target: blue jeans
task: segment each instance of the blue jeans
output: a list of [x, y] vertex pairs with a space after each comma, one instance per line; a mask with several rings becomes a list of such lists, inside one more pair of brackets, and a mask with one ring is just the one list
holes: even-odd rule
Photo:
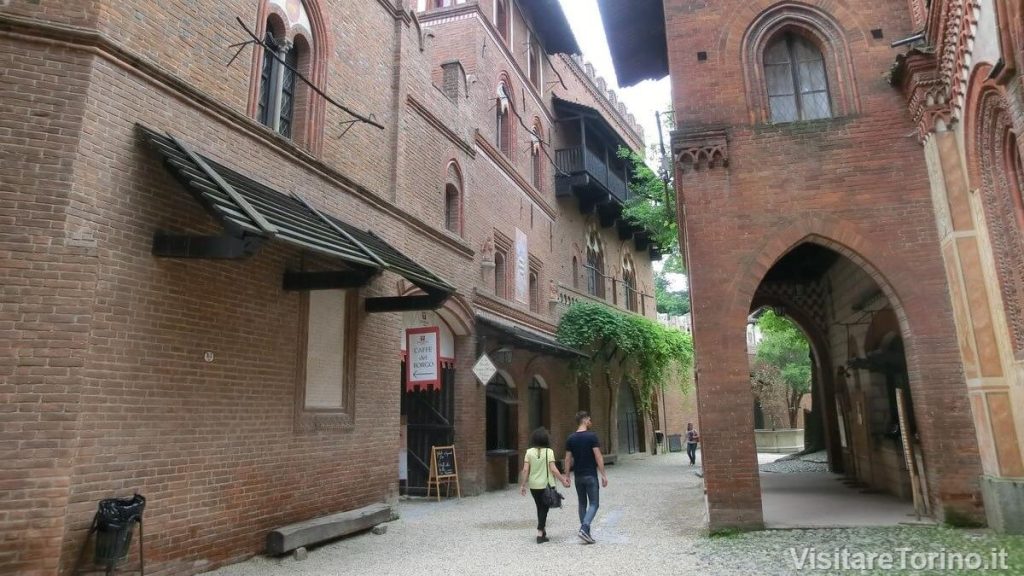
[[579, 501], [578, 506], [578, 511], [582, 529], [589, 533], [590, 529], [591, 523], [596, 515], [599, 505], [599, 481], [597, 476], [583, 475], [585, 476], [576, 476], [576, 489]]

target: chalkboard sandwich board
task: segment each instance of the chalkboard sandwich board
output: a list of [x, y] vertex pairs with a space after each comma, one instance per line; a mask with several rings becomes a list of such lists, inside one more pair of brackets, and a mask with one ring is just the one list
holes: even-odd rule
[[440, 500], [440, 486], [442, 482], [446, 485], [446, 493], [450, 495], [452, 482], [455, 484], [457, 496], [461, 499], [461, 489], [459, 484], [456, 453], [454, 444], [447, 446], [435, 446], [431, 447], [430, 468], [428, 479], [427, 494], [429, 498], [432, 487], [437, 490], [437, 499]]

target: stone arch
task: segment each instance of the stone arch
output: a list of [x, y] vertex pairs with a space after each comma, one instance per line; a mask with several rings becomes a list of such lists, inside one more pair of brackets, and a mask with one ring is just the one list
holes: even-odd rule
[[[781, 33], [790, 32], [806, 38], [819, 48], [824, 58], [832, 113], [833, 117], [855, 114], [860, 111], [860, 104], [856, 83], [854, 66], [851, 54], [851, 42], [856, 39], [864, 39], [858, 28], [843, 24], [832, 14], [817, 6], [803, 2], [785, 1], [766, 8], [747, 26], [740, 38], [740, 52], [750, 120], [755, 123], [768, 123], [771, 117], [767, 94], [767, 86], [763, 67], [764, 51], [768, 44]], [[736, 11], [745, 15], [747, 11]], [[725, 41], [729, 33], [727, 29]]]
[[[902, 302], [911, 302], [916, 294], [914, 273], [905, 267], [888, 266], [883, 270], [875, 266], [865, 255], [869, 255], [874, 261], [885, 262], [892, 252], [870, 242], [857, 226], [847, 221], [825, 216], [808, 215], [791, 220], [787, 226], [779, 228], [777, 233], [765, 240], [760, 250], [752, 254], [743, 267], [741, 277], [737, 284], [732, 310], [746, 315], [764, 276], [775, 263], [797, 246], [806, 242], [817, 244], [830, 249], [847, 258], [864, 270], [878, 285], [893, 304], [899, 318], [905, 340], [910, 336], [910, 326]], [[899, 292], [904, 298], [897, 297], [897, 287]]]
[[[475, 333], [475, 314], [471, 305], [465, 298], [455, 293], [447, 299], [442, 306], [433, 311], [445, 322], [455, 336], [468, 336]], [[398, 292], [399, 296], [420, 295], [426, 294], [423, 290], [415, 286], [405, 286], [404, 282], [400, 284]]]

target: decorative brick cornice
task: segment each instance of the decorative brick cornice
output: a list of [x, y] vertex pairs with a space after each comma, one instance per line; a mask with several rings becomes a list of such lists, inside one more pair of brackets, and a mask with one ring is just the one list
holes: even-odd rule
[[717, 167], [728, 167], [729, 158], [728, 151], [728, 134], [726, 128], [714, 128], [691, 131], [674, 130], [671, 135], [672, 152], [674, 160], [681, 174], [702, 169], [711, 169]]
[[892, 83], [898, 87], [907, 99], [909, 112], [918, 129], [920, 142], [924, 142], [931, 133], [947, 130], [954, 121], [953, 111], [948, 98], [949, 87], [940, 75], [939, 65], [935, 52], [929, 49], [915, 49], [898, 57], [894, 66], [891, 77]]
[[474, 307], [509, 321], [553, 337], [557, 330], [557, 326], [540, 315], [518, 307], [510, 302], [481, 291], [475, 288], [472, 298], [472, 303]]

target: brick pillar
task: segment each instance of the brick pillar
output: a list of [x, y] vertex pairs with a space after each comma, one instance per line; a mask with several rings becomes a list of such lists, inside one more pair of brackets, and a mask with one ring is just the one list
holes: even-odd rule
[[478, 356], [476, 335], [455, 336], [456, 373], [455, 378], [456, 393], [455, 400], [455, 442], [457, 453], [461, 488], [463, 495], [476, 495], [484, 492], [486, 476], [485, 446], [486, 416], [484, 390], [471, 370]]
[[[676, 171], [677, 208], [680, 224], [680, 241], [686, 251], [688, 262], [714, 262], [715, 266], [690, 268], [689, 282], [693, 307], [692, 314], [699, 427], [710, 531], [763, 528], [760, 485], [754, 436], [753, 398], [750, 386], [745, 330], [750, 301], [738, 305], [734, 287], [745, 266], [729, 247], [737, 230], [728, 230], [721, 219], [715, 219], [710, 206], [729, 197], [728, 149], [725, 130], [703, 130], [698, 132], [673, 132], [672, 145]], [[686, 205], [700, 207], [687, 217]]]

